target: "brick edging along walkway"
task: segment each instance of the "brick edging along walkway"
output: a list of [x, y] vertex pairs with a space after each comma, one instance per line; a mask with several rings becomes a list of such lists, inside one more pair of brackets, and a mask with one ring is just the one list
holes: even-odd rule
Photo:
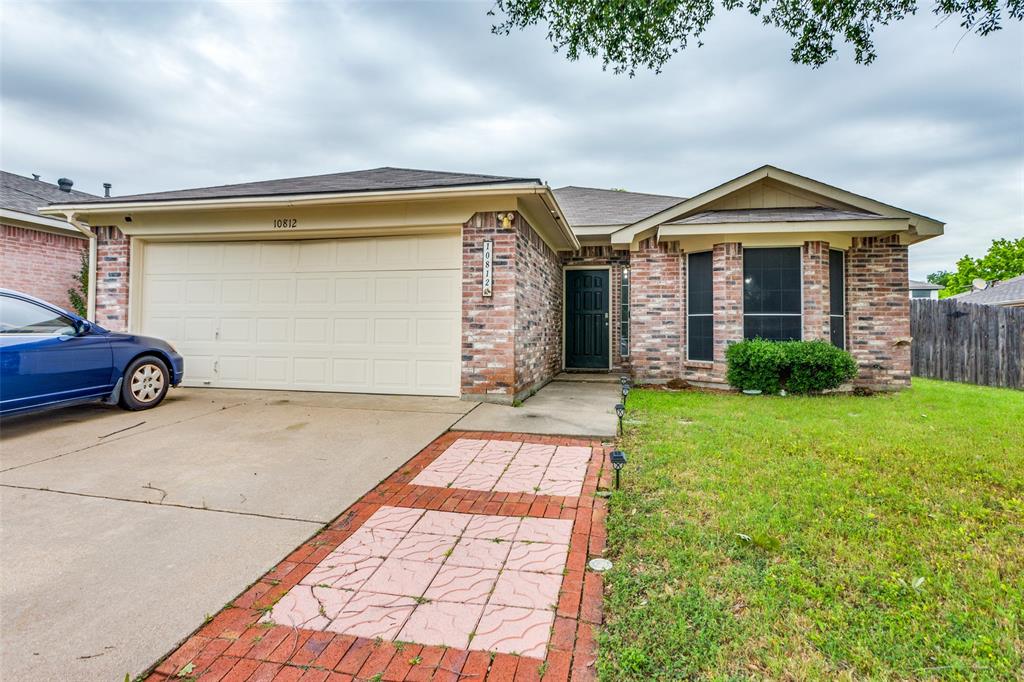
[[[605, 548], [607, 501], [594, 496], [599, 485], [607, 486], [609, 471], [603, 467], [608, 449], [598, 440], [501, 433], [449, 432], [439, 437], [271, 570], [161, 661], [146, 679], [156, 681], [192, 678], [211, 682], [281, 680], [323, 681], [382, 680], [391, 682], [433, 680], [488, 682], [538, 680], [556, 682], [594, 680], [595, 643], [594, 626], [602, 623], [602, 576], [586, 570], [587, 557], [603, 554]], [[464, 513], [565, 519], [573, 521], [569, 552], [545, 659], [415, 644], [402, 644], [257, 622], [265, 612], [321, 562], [383, 505]], [[593, 450], [579, 498], [433, 487], [410, 484], [417, 474], [460, 438], [589, 447]]]

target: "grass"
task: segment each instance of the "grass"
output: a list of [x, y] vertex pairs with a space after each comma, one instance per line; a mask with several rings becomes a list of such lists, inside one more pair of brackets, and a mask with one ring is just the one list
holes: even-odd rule
[[914, 379], [913, 389], [892, 396], [758, 397], [691, 392], [673, 393], [637, 390], [630, 394], [623, 447], [631, 458], [624, 472], [624, 490], [612, 496], [608, 523], [609, 555], [615, 566], [607, 575], [606, 624], [600, 635], [599, 673], [606, 680], [738, 679], [1020, 679], [1024, 674], [1024, 392]]

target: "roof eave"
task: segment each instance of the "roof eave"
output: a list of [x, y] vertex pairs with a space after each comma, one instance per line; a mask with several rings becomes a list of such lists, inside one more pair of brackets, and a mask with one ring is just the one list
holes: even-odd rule
[[24, 227], [32, 229], [75, 237], [83, 238], [83, 235], [63, 218], [55, 218], [26, 213], [6, 208], [0, 208], [0, 220], [8, 224], [12, 224], [17, 227]]
[[905, 231], [909, 229], [909, 220], [902, 218], [882, 218], [878, 219], [812, 221], [737, 222], [680, 224], [663, 224], [658, 228], [657, 237], [659, 241], [684, 236], [718, 234], [751, 234], [821, 232], [868, 233]]
[[121, 211], [140, 212], [235, 209], [242, 208], [266, 208], [296, 206], [313, 206], [354, 203], [366, 203], [441, 198], [473, 197], [487, 195], [513, 195], [544, 188], [541, 184], [530, 182], [526, 183], [498, 183], [482, 185], [428, 188], [408, 190], [380, 190], [360, 192], [314, 193], [283, 195], [268, 195], [230, 198], [123, 201], [51, 204], [38, 210], [45, 215], [64, 215], [70, 211], [82, 216], [91, 214]]

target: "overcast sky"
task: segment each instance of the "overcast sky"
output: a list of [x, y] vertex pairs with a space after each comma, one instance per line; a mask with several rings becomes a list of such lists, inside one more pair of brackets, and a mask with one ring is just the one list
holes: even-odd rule
[[690, 196], [767, 162], [947, 222], [946, 235], [910, 249], [912, 277], [949, 267], [963, 254], [982, 255], [992, 238], [1024, 236], [1024, 31], [1019, 23], [986, 38], [963, 34], [954, 21], [940, 22], [928, 12], [878, 33], [879, 60], [867, 67], [853, 64], [848, 52], [818, 71], [789, 63], [790, 39], [743, 13], [720, 11], [705, 37], [706, 46], [679, 54], [660, 75], [616, 76], [591, 60], [573, 63], [554, 53], [540, 29], [505, 37], [491, 35], [490, 2], [404, 3], [41, 3], [4, 0], [2, 10], [2, 167], [11, 172], [73, 178], [76, 189], [100, 194], [104, 180], [114, 183], [114, 195], [377, 167], [396, 166], [539, 177], [556, 187], [571, 184]]

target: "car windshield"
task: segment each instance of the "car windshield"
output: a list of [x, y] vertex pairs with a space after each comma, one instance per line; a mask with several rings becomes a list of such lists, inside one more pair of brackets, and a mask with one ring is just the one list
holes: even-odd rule
[[56, 335], [70, 335], [76, 332], [73, 321], [65, 316], [31, 302], [6, 296], [0, 296], [0, 334], [33, 334]]

